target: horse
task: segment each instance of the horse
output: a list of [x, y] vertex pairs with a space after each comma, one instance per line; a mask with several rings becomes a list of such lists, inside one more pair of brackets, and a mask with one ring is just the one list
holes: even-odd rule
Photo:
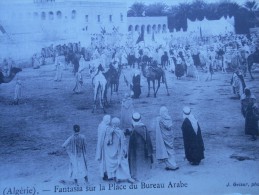
[[69, 51], [65, 56], [65, 61], [68, 65], [69, 64], [71, 63], [73, 66], [73, 72], [75, 75], [77, 71], [78, 73], [79, 63], [79, 62], [81, 55], [80, 53], [74, 53], [73, 51]]
[[199, 53], [197, 54], [192, 54], [192, 58], [195, 66], [198, 68], [199, 65], [203, 70], [206, 66], [206, 58], [203, 54]]
[[252, 67], [254, 63], [259, 63], [259, 50], [257, 49], [254, 53], [250, 54], [247, 58], [248, 70], [252, 80], [254, 80], [254, 77], [252, 75]]
[[[108, 100], [107, 95], [108, 90], [110, 87], [110, 98], [111, 96], [112, 98], [113, 92], [114, 92], [118, 93], [119, 83], [120, 76], [122, 71], [122, 65], [119, 65], [117, 70], [111, 65], [109, 69], [104, 73], [103, 74], [106, 79], [107, 83], [104, 94], [104, 100], [105, 104], [108, 104]], [[110, 103], [111, 101], [111, 97], [110, 99]]]
[[[162, 83], [165, 83], [166, 88], [168, 97], [170, 95], [168, 89], [165, 73], [163, 69], [159, 67], [151, 67], [150, 65], [148, 68], [146, 63], [142, 63], [141, 65], [141, 69], [143, 76], [147, 79], [148, 87], [148, 93], [147, 97], [151, 96], [150, 95], [150, 81], [152, 81], [153, 85], [154, 97], [156, 97], [159, 87], [160, 89], [160, 83], [162, 78]], [[158, 82], [157, 89], [155, 89], [155, 81], [157, 81]]]
[[22, 70], [21, 68], [13, 67], [12, 67], [10, 71], [10, 72], [9, 76], [5, 77], [1, 71], [0, 74], [0, 84], [4, 83], [8, 83], [11, 82], [17, 73], [22, 71]]
[[100, 64], [97, 72], [92, 79], [92, 83], [94, 87], [94, 103], [92, 112], [93, 114], [96, 109], [97, 105], [98, 94], [99, 96], [100, 106], [103, 110], [104, 113], [106, 113], [104, 106], [104, 98], [105, 90], [107, 82], [105, 77], [104, 76], [102, 72], [104, 71], [104, 70], [101, 64]]

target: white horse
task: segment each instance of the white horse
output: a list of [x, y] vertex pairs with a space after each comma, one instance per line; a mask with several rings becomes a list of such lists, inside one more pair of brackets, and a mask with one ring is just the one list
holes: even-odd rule
[[107, 82], [107, 81], [102, 72], [105, 71], [100, 63], [96, 73], [93, 74], [92, 80], [92, 84], [94, 88], [94, 103], [92, 112], [93, 114], [97, 107], [98, 98], [99, 96], [99, 102], [100, 106], [103, 110], [104, 113], [106, 113], [105, 109], [104, 108], [104, 100], [105, 90]]
[[106, 112], [104, 108], [104, 97], [105, 93], [104, 93], [107, 82], [103, 74], [104, 69], [103, 68], [101, 64], [101, 60], [99, 58], [89, 61], [85, 61], [84, 63], [80, 63], [79, 70], [79, 71], [88, 70], [90, 75], [91, 75], [92, 84], [94, 89], [94, 103], [92, 113], [96, 110], [98, 101], [98, 97], [99, 99], [99, 103], [101, 108], [103, 109], [104, 113], [106, 113]]

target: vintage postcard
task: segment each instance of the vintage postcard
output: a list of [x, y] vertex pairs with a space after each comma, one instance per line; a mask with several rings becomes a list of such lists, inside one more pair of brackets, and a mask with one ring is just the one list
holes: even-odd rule
[[259, 195], [259, 131], [258, 127], [259, 113], [258, 101], [259, 95], [259, 3], [255, 0], [179, 0], [173, 1], [138, 0], [0, 0], [0, 176], [0, 195], [108, 194], [155, 194], [235, 195]]

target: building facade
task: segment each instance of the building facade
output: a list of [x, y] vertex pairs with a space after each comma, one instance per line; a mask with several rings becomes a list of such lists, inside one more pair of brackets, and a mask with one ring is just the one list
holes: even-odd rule
[[22, 38], [24, 39], [28, 38], [34, 40], [49, 40], [66, 39], [70, 40], [74, 37], [78, 38], [86, 36], [88, 34], [100, 33], [103, 31], [110, 33], [115, 29], [121, 33], [125, 33], [127, 26], [127, 8], [126, 3], [89, 2], [83, 1], [71, 1], [39, 0], [33, 0], [33, 3], [31, 2], [16, 4], [2, 4], [0, 7], [0, 23], [6, 33], [17, 42]]
[[168, 25], [167, 17], [128, 17], [127, 19], [127, 23], [128, 27], [127, 31], [133, 33], [140, 33], [142, 29], [146, 34], [159, 33], [167, 33], [168, 31], [167, 23]]
[[196, 19], [195, 21], [190, 21], [192, 20], [187, 19], [187, 32], [192, 33], [199, 35], [201, 34], [206, 36], [207, 35], [217, 35], [221, 34], [224, 35], [230, 33], [235, 33], [235, 29], [234, 25], [235, 23], [233, 15], [232, 17], [227, 16], [229, 17], [222, 17], [218, 20], [209, 20], [205, 17], [204, 19], [200, 21]]

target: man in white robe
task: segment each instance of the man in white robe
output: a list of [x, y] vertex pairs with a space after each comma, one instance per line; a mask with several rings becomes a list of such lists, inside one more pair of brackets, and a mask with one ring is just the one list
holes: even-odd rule
[[87, 156], [86, 151], [86, 141], [85, 136], [80, 134], [80, 126], [78, 125], [74, 125], [73, 130], [74, 128], [74, 134], [67, 139], [62, 146], [63, 147], [65, 148], [67, 152], [70, 159], [69, 173], [70, 177], [70, 178], [74, 179], [75, 183], [77, 184], [79, 178], [84, 178], [84, 179], [87, 184], [88, 180], [87, 162], [86, 157]]
[[117, 181], [126, 180], [131, 183], [135, 182], [134, 181], [130, 176], [128, 160], [127, 156], [127, 152], [124, 133], [123, 132], [119, 127], [121, 121], [117, 118], [113, 118], [111, 124], [112, 122], [112, 128], [109, 129], [106, 133], [104, 140], [104, 147], [105, 165], [108, 177], [108, 179], [112, 179], [117, 182]]
[[175, 159], [174, 142], [174, 138], [173, 125], [171, 117], [169, 116], [167, 108], [163, 106], [160, 109], [159, 115], [156, 119], [156, 157], [160, 162], [164, 162], [166, 166], [165, 170], [176, 170], [179, 168], [177, 164]]
[[105, 136], [107, 132], [111, 128], [110, 126], [111, 116], [109, 115], [105, 115], [103, 118], [102, 122], [99, 124], [98, 129], [98, 137], [97, 141], [96, 156], [95, 160], [99, 161], [100, 165], [100, 173], [103, 180], [108, 180], [108, 178], [105, 163], [104, 145], [104, 142]]

